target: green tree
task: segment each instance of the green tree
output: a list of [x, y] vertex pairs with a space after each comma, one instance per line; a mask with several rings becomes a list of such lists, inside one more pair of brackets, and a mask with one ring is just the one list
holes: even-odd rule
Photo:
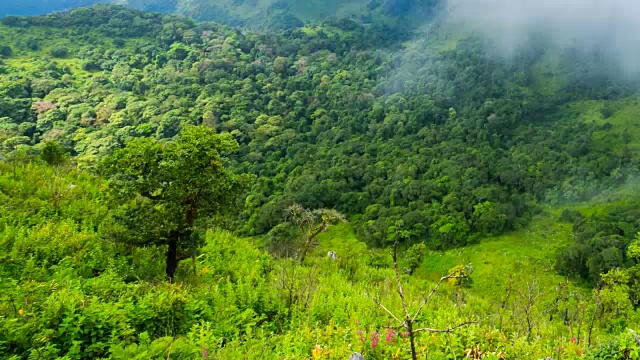
[[427, 249], [426, 245], [422, 242], [420, 242], [411, 246], [406, 252], [407, 266], [408, 264], [410, 274], [412, 274], [422, 263], [424, 259]]
[[101, 162], [100, 172], [107, 176], [116, 199], [124, 202], [116, 219], [129, 230], [127, 239], [137, 245], [166, 245], [166, 276], [173, 281], [178, 262], [191, 256], [199, 242], [196, 227], [211, 216], [227, 214], [239, 207], [239, 199], [250, 179], [247, 174], [237, 175], [225, 168], [223, 154], [238, 149], [238, 144], [228, 135], [217, 135], [214, 130], [203, 127], [185, 126], [177, 138], [171, 142], [152, 139], [136, 139], [122, 149], [117, 150]]
[[54, 141], [50, 141], [45, 143], [40, 153], [40, 159], [44, 161], [51, 166], [57, 166], [63, 164], [67, 158], [67, 154], [64, 149], [61, 145]]

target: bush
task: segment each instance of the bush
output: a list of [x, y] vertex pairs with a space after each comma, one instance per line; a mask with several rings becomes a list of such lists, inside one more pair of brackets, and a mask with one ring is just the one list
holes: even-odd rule
[[30, 50], [37, 51], [40, 47], [39, 41], [36, 39], [31, 38], [26, 41], [26, 45]]
[[55, 57], [56, 58], [64, 58], [68, 56], [69, 52], [67, 48], [62, 47], [58, 47], [53, 49], [50, 51], [51, 56]]
[[596, 360], [607, 359], [616, 360], [637, 359], [640, 355], [640, 337], [634, 331], [630, 330], [615, 338], [601, 344], [596, 348], [586, 354], [586, 359], [591, 360]]
[[11, 47], [7, 45], [0, 45], [0, 55], [4, 57], [8, 57], [12, 55], [13, 51]]

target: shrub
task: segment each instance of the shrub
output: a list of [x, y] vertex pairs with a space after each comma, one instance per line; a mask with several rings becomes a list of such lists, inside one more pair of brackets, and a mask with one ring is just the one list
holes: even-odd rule
[[68, 56], [69, 52], [67, 48], [63, 47], [56, 47], [50, 51], [51, 56], [55, 57], [56, 58], [64, 58]]
[[0, 45], [0, 55], [4, 57], [8, 57], [12, 55], [13, 51], [11, 47], [7, 45]]

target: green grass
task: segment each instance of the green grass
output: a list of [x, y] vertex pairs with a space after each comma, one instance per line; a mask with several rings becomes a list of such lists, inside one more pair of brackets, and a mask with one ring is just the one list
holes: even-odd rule
[[569, 244], [573, 241], [571, 235], [571, 225], [555, 221], [556, 213], [538, 217], [526, 228], [518, 231], [484, 239], [478, 244], [468, 246], [464, 248], [447, 251], [443, 253], [433, 252], [428, 255], [422, 270], [427, 277], [434, 278], [447, 274], [452, 267], [461, 264], [473, 266], [473, 278], [472, 291], [490, 296], [501, 296], [508, 281], [510, 274], [520, 274], [524, 272], [537, 275], [541, 283], [547, 288], [563, 281], [562, 277], [556, 274], [553, 268], [555, 261], [555, 256], [561, 247]]
[[[620, 154], [624, 151], [628, 151], [636, 158], [640, 158], [640, 96], [632, 96], [624, 99], [612, 101], [601, 101], [595, 100], [574, 102], [566, 106], [564, 110], [567, 116], [574, 117], [587, 123], [594, 123], [600, 125], [610, 125], [610, 129], [602, 129], [595, 132], [593, 138], [594, 142], [594, 146], [605, 148], [612, 148]], [[611, 114], [607, 118], [603, 113], [603, 109], [608, 110]]]

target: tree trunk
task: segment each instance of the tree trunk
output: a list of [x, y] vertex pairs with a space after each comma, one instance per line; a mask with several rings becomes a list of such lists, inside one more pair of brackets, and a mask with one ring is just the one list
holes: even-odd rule
[[166, 261], [166, 275], [170, 282], [172, 282], [177, 268], [178, 263], [177, 256], [177, 244], [178, 242], [176, 238], [173, 238], [168, 244], [167, 254]]
[[412, 356], [412, 360], [417, 360], [417, 352], [415, 346], [415, 335], [413, 331], [413, 324], [411, 319], [406, 319], [406, 326], [408, 333], [410, 341], [410, 344]]

